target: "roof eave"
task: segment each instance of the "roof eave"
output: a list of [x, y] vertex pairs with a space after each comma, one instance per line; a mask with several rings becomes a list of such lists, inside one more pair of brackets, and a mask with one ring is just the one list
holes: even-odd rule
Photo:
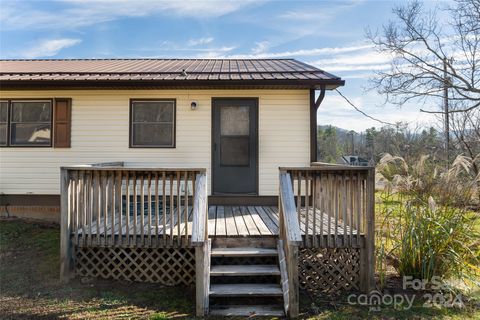
[[335, 79], [327, 79], [323, 80], [319, 79], [286, 79], [282, 80], [276, 79], [269, 80], [265, 79], [251, 80], [156, 80], [58, 80], [0, 80], [0, 90], [19, 90], [42, 89], [57, 89], [61, 90], [72, 89], [143, 89], [176, 88], [180, 89], [185, 88], [208, 89], [236, 89], [267, 88], [280, 89], [288, 88], [309, 89], [321, 89], [324, 85], [327, 90], [331, 90], [345, 85], [345, 81], [339, 78]]

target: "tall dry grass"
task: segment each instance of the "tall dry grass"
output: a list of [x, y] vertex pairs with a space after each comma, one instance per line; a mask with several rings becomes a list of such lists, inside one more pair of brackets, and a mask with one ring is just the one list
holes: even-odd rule
[[385, 154], [381, 159], [377, 166], [377, 174], [390, 191], [402, 193], [422, 202], [427, 202], [429, 197], [433, 197], [437, 203], [441, 205], [456, 206], [462, 208], [478, 208], [479, 202], [480, 173], [476, 174], [473, 169], [473, 163], [480, 163], [480, 154], [474, 159], [461, 155], [456, 158], [448, 169], [443, 167], [428, 155], [423, 155], [415, 162], [408, 164], [403, 158]]
[[408, 275], [420, 279], [430, 280], [434, 276], [439, 276], [445, 279], [458, 279], [471, 283], [477, 283], [480, 275], [480, 228], [479, 213], [475, 211], [478, 206], [478, 190], [480, 175], [473, 174], [472, 163], [478, 160], [462, 156], [457, 157], [448, 169], [440, 166], [428, 156], [423, 156], [413, 163], [408, 163], [402, 158], [386, 154], [377, 165], [377, 175], [386, 187], [380, 194], [378, 214], [381, 222], [377, 235], [377, 266], [382, 277], [388, 260], [401, 276]]

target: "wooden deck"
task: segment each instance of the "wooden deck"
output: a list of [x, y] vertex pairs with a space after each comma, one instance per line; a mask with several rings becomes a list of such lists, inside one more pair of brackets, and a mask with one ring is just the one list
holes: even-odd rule
[[[205, 168], [140, 168], [111, 163], [61, 168], [61, 257], [60, 278], [66, 282], [77, 274], [96, 277], [111, 277], [124, 280], [157, 282], [167, 285], [188, 285], [196, 283], [196, 314], [204, 317], [214, 296], [229, 297], [233, 294], [283, 296], [285, 314], [292, 318], [298, 316], [300, 283], [310, 292], [332, 292], [346, 288], [356, 288], [369, 293], [374, 287], [374, 168], [337, 166], [316, 166], [297, 168], [280, 168], [278, 201], [279, 208], [272, 206], [209, 205], [207, 193], [207, 173]], [[280, 280], [269, 283], [277, 289], [266, 293], [262, 291], [266, 283], [258, 287], [255, 282], [247, 284], [229, 279], [228, 291], [218, 283], [210, 284], [210, 277], [235, 277], [241, 275], [252, 277], [280, 273]], [[239, 259], [240, 256], [257, 262], [255, 268]], [[223, 261], [227, 256], [236, 257], [227, 262]], [[276, 266], [264, 266], [271, 264], [273, 256]]]
[[[278, 208], [274, 206], [222, 206], [210, 205], [208, 212], [208, 228], [210, 237], [234, 237], [257, 236], [277, 236], [279, 229], [279, 221]], [[193, 209], [189, 205], [188, 212], [182, 207], [179, 214], [178, 208], [172, 210], [168, 209], [165, 219], [161, 210], [157, 216], [154, 211], [149, 215], [128, 216], [128, 224], [126, 215], [122, 217], [122, 235], [138, 235], [163, 234], [164, 227], [167, 235], [175, 236], [187, 234], [191, 236], [193, 220]], [[344, 227], [342, 223], [335, 224], [335, 219], [327, 214], [321, 215], [317, 208], [315, 224], [311, 207], [308, 216], [308, 234], [313, 234], [313, 227], [316, 231], [315, 234], [355, 235], [357, 232]], [[102, 235], [106, 226], [107, 234], [111, 234], [112, 226], [112, 221], [102, 221], [101, 216], [99, 224], [96, 220], [80, 229], [78, 234], [87, 233], [96, 235], [98, 229]], [[306, 211], [303, 207], [300, 211], [300, 227], [302, 235], [306, 235]], [[119, 235], [120, 218], [116, 217], [113, 235]], [[129, 226], [128, 233], [125, 227]], [[319, 218], [323, 216], [323, 221]]]

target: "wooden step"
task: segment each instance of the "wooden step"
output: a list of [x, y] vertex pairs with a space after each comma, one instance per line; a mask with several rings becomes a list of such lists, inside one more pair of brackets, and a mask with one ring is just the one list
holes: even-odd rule
[[264, 236], [238, 236], [236, 237], [216, 236], [212, 238], [212, 248], [243, 248], [247, 247], [254, 248], [276, 248], [278, 239], [278, 235]]
[[269, 248], [264, 248], [242, 247], [236, 248], [212, 248], [211, 255], [213, 257], [237, 257], [262, 256], [266, 257], [267, 256], [277, 256], [278, 254], [277, 249]]
[[212, 306], [210, 311], [210, 315], [219, 316], [264, 316], [281, 317], [285, 315], [283, 310], [281, 306], [259, 305], [228, 305], [226, 306]]
[[280, 268], [276, 265], [215, 265], [211, 266], [210, 273], [211, 276], [250, 276], [273, 275], [280, 275]]
[[279, 284], [211, 284], [209, 294], [214, 297], [217, 296], [256, 296], [283, 296], [282, 290]]

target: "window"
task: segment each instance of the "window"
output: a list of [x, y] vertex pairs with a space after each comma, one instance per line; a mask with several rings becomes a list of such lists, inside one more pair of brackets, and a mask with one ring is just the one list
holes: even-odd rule
[[175, 147], [175, 100], [131, 100], [130, 133], [130, 147]]
[[0, 102], [0, 145], [5, 146], [52, 146], [52, 102], [49, 100], [29, 100], [25, 101], [13, 100]]
[[220, 151], [220, 164], [223, 166], [249, 166], [250, 162], [250, 107], [246, 106], [225, 106], [220, 109]]
[[8, 127], [8, 101], [0, 101], [0, 144], [1, 146], [5, 146], [7, 145]]

